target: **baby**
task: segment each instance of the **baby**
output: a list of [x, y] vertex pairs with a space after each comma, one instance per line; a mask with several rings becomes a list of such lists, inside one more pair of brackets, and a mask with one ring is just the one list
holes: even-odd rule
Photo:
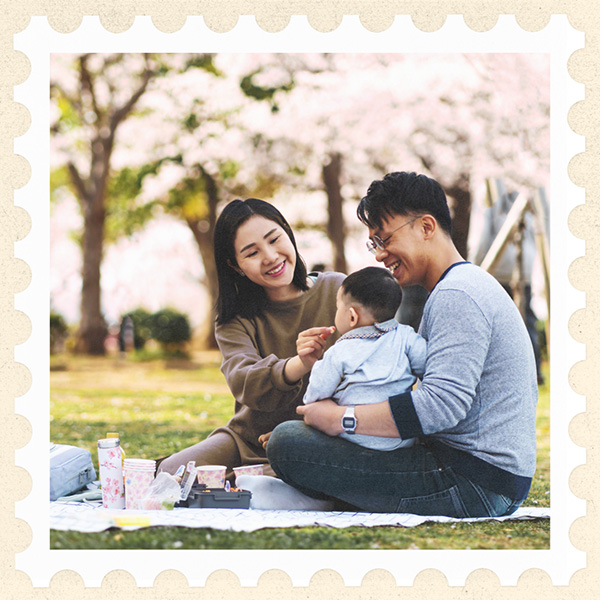
[[[335, 325], [342, 337], [313, 366], [304, 402], [308, 403], [332, 397], [338, 404], [350, 406], [385, 401], [390, 397], [410, 390], [416, 380], [415, 374], [422, 377], [425, 369], [426, 343], [411, 327], [399, 324], [394, 318], [401, 301], [402, 293], [397, 283], [388, 271], [378, 267], [368, 267], [352, 274], [345, 279], [338, 292]], [[265, 476], [241, 476], [236, 479], [237, 486], [252, 491], [251, 509], [334, 510], [334, 501], [311, 498], [277, 478]], [[342, 437], [367, 448], [387, 451], [412, 445], [415, 440], [342, 433]]]
[[[422, 377], [425, 369], [426, 341], [409, 326], [399, 324], [394, 317], [401, 303], [402, 293], [398, 284], [387, 270], [377, 267], [367, 267], [351, 274], [344, 281], [338, 291], [335, 325], [341, 336], [337, 341], [312, 368], [309, 384], [304, 399], [304, 404], [330, 398], [339, 404], [349, 406], [382, 402], [393, 396], [410, 391], [416, 380], [415, 375]], [[339, 435], [352, 442], [368, 448], [379, 450], [392, 450], [413, 445], [414, 439], [388, 438], [355, 434], [353, 430], [356, 422], [352, 409], [347, 414], [350, 418], [344, 420], [346, 432]]]

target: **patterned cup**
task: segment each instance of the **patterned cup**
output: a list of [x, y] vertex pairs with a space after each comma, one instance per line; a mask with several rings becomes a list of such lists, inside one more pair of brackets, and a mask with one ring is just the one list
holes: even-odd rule
[[142, 509], [141, 502], [154, 479], [155, 464], [155, 460], [135, 459], [125, 459], [124, 463], [126, 509]]
[[254, 476], [263, 476], [263, 470], [264, 464], [258, 464], [256, 465], [248, 465], [232, 468], [235, 474], [236, 482], [238, 477], [243, 475]]
[[198, 468], [198, 473], [197, 478], [199, 484], [205, 484], [209, 488], [224, 488], [225, 484], [226, 466], [218, 465], [204, 465], [199, 467]]

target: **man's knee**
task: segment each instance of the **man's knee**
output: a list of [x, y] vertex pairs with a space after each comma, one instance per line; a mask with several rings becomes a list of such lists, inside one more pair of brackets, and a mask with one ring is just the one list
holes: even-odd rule
[[267, 448], [267, 455], [268, 459], [271, 464], [275, 461], [286, 451], [290, 451], [291, 447], [295, 446], [301, 435], [302, 429], [306, 427], [302, 421], [287, 421], [276, 426], [271, 435], [268, 441]]

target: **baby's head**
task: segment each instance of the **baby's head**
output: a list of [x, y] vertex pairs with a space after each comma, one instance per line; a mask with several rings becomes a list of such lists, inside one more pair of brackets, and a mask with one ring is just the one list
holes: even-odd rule
[[394, 318], [402, 300], [402, 293], [398, 284], [388, 270], [378, 267], [366, 267], [349, 275], [343, 282], [338, 291], [336, 304], [337, 310], [335, 318], [335, 326], [341, 336], [356, 327], [362, 327]]

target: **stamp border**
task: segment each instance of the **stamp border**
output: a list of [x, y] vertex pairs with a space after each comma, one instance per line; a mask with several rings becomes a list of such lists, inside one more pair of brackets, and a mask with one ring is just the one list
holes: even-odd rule
[[[32, 15], [46, 15], [58, 31], [76, 30], [82, 15], [99, 14], [106, 29], [116, 32], [127, 30], [136, 14], [151, 14], [156, 27], [166, 32], [178, 31], [187, 15], [201, 14], [213, 31], [227, 31], [234, 26], [239, 15], [254, 14], [260, 26], [267, 31], [282, 31], [293, 14], [305, 14], [314, 29], [324, 32], [336, 30], [343, 15], [358, 14], [364, 27], [374, 32], [386, 30], [396, 14], [411, 14], [418, 28], [433, 32], [443, 24], [446, 14], [464, 14], [466, 23], [477, 32], [492, 28], [499, 14], [515, 14], [520, 27], [531, 32], [545, 27], [551, 14], [567, 14], [573, 27], [585, 33], [586, 47], [572, 56], [568, 67], [572, 78], [586, 85], [586, 99], [571, 108], [568, 124], [575, 133], [586, 136], [586, 151], [572, 159], [568, 172], [572, 182], [586, 190], [586, 202], [570, 213], [569, 226], [574, 235], [586, 241], [586, 254], [572, 263], [568, 274], [573, 287], [586, 293], [586, 307], [572, 314], [569, 330], [573, 339], [586, 344], [586, 361], [575, 364], [568, 379], [573, 390], [588, 399], [586, 412], [572, 419], [569, 430], [575, 443], [586, 448], [588, 462], [571, 473], [571, 491], [588, 502], [588, 510], [598, 495], [598, 467], [592, 447], [598, 416], [593, 400], [598, 393], [593, 365], [598, 357], [598, 343], [592, 335], [598, 320], [597, 247], [594, 243], [600, 220], [595, 204], [599, 196], [599, 174], [592, 169], [598, 162], [598, 145], [593, 143], [598, 131], [598, 72], [600, 7], [593, 0], [565, 3], [558, 0], [546, 0], [522, 2], [491, 0], [484, 5], [467, 0], [443, 1], [340, 1], [324, 7], [314, 2], [231, 1], [225, 8], [212, 0], [191, 8], [183, 4], [177, 9], [154, 0], [94, 3], [87, 1], [69, 1], [59, 4], [31, 0], [7, 7], [0, 34], [3, 70], [0, 82], [0, 117], [4, 123], [0, 156], [4, 181], [0, 198], [4, 234], [0, 254], [4, 281], [0, 287], [0, 314], [4, 316], [0, 362], [2, 377], [2, 415], [7, 423], [0, 447], [7, 492], [2, 499], [3, 549], [2, 573], [3, 587], [14, 598], [45, 597], [106, 597], [118, 590], [132, 591], [132, 577], [124, 571], [107, 574], [101, 588], [84, 588], [77, 573], [63, 571], [54, 577], [49, 588], [34, 588], [28, 577], [14, 569], [14, 555], [28, 545], [28, 525], [14, 517], [14, 503], [28, 494], [28, 475], [14, 465], [14, 450], [26, 446], [32, 431], [27, 420], [14, 413], [15, 399], [27, 392], [31, 384], [31, 375], [23, 365], [14, 361], [14, 347], [25, 342], [31, 334], [31, 323], [25, 314], [14, 310], [14, 295], [26, 289], [32, 276], [27, 264], [15, 258], [14, 243], [27, 237], [32, 223], [26, 211], [14, 205], [13, 192], [25, 185], [31, 174], [27, 161], [13, 154], [13, 139], [23, 134], [31, 123], [26, 109], [12, 101], [12, 88], [27, 79], [29, 68], [26, 58], [13, 50], [13, 35], [26, 27]], [[588, 566], [574, 575], [568, 587], [555, 587], [542, 570], [524, 572], [515, 588], [501, 588], [494, 573], [482, 570], [472, 572], [463, 588], [449, 587], [443, 573], [431, 570], [421, 571], [410, 590], [404, 588], [402, 593], [415, 599], [435, 594], [449, 599], [468, 594], [522, 598], [545, 593], [550, 599], [574, 595], [587, 599], [599, 585], [595, 562], [598, 525], [593, 509], [573, 525], [570, 538], [576, 547], [586, 552]], [[212, 573], [203, 592], [214, 598], [268, 593], [284, 597], [325, 595], [345, 589], [339, 574], [325, 570], [314, 575], [308, 588], [293, 588], [287, 574], [273, 570], [262, 575], [257, 588], [240, 588], [235, 576], [224, 571]], [[158, 575], [154, 587], [137, 590], [139, 597], [187, 596], [187, 582], [178, 572], [168, 571]], [[346, 588], [344, 594], [389, 594], [396, 584], [387, 572], [372, 571], [365, 577], [361, 588]]]

